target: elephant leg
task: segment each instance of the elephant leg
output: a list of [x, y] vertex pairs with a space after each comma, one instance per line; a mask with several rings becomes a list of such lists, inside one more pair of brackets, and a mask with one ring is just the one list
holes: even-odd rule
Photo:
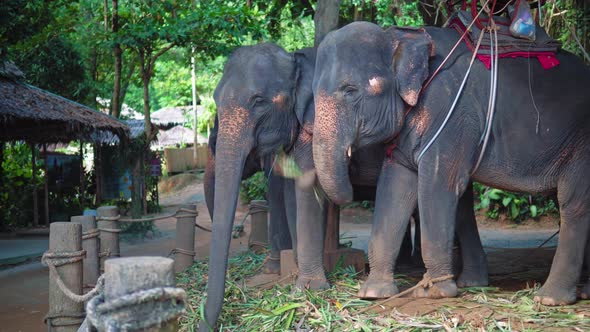
[[414, 221], [414, 233], [413, 242], [412, 261], [414, 266], [424, 267], [424, 264], [422, 256], [421, 243], [421, 236], [420, 225], [419, 210], [415, 208], [414, 214], [413, 212], [412, 218]]
[[467, 287], [486, 286], [489, 284], [487, 258], [482, 246], [477, 227], [473, 206], [473, 187], [471, 181], [464, 194], [460, 199], [457, 211], [456, 232], [461, 248], [462, 270], [457, 280], [458, 287]]
[[286, 202], [284, 195], [284, 179], [273, 174], [271, 174], [269, 181], [269, 191], [268, 198], [270, 214], [270, 218], [268, 231], [269, 231], [268, 237], [271, 245], [271, 250], [263, 267], [263, 273], [270, 274], [280, 274], [280, 250], [292, 249], [292, 240], [290, 234], [285, 206]]
[[297, 202], [297, 233], [298, 243], [297, 247], [298, 265], [298, 276], [296, 284], [296, 289], [300, 290], [307, 289], [324, 289], [329, 288], [329, 284], [325, 275], [323, 260], [323, 256], [325, 232], [325, 228], [327, 216], [327, 204], [322, 198], [320, 202], [312, 189], [306, 189], [298, 188], [295, 190]]
[[[590, 299], [590, 272], [588, 272], [588, 279], [582, 289], [580, 293], [580, 298], [585, 300]], [[586, 271], [590, 271], [590, 239], [588, 239], [586, 244], [585, 251], [585, 259], [584, 257], [586, 267]]]
[[412, 263], [412, 253], [413, 249], [411, 231], [411, 227], [408, 226], [404, 235], [401, 246], [399, 255], [398, 256], [396, 265], [408, 265]]
[[288, 229], [291, 241], [291, 248], [293, 249], [295, 262], [297, 263], [297, 242], [298, 244], [297, 235], [297, 202], [295, 188], [295, 181], [291, 179], [283, 178], [284, 188], [284, 210], [285, 210]]
[[394, 161], [386, 160], [382, 167], [377, 186], [374, 218], [369, 246], [369, 252], [370, 274], [359, 290], [358, 296], [362, 298], [387, 298], [399, 292], [393, 278], [394, 262], [399, 253], [403, 237], [408, 226], [408, 222], [417, 204], [416, 190], [417, 186], [417, 175]]
[[[417, 288], [413, 293], [413, 297], [441, 298], [457, 296], [457, 286], [453, 278], [453, 249], [455, 234], [457, 210], [459, 199], [468, 185], [468, 176], [464, 174], [452, 174], [453, 170], [457, 172], [457, 168], [451, 170], [447, 169], [444, 161], [439, 163], [438, 159], [431, 164], [429, 160], [423, 160], [424, 168], [419, 171], [418, 197], [420, 213], [422, 248], [422, 252], [426, 269], [425, 279], [440, 279], [422, 288]], [[449, 183], [450, 179], [456, 179], [453, 183]], [[429, 167], [435, 163], [437, 167]], [[449, 176], [451, 174], [457, 176]]]
[[[557, 250], [553, 260], [548, 279], [533, 299], [545, 305], [564, 305], [573, 303], [576, 299], [576, 285], [580, 275], [590, 227], [590, 202], [587, 198], [590, 191], [590, 181], [573, 172], [567, 174], [566, 179], [560, 179], [558, 186], [558, 198], [560, 209], [561, 223]], [[580, 166], [576, 165], [572, 170], [583, 170], [588, 169], [587, 165]]]

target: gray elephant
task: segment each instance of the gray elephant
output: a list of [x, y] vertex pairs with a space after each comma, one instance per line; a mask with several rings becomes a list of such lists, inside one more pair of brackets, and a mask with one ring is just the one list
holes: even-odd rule
[[[557, 251], [547, 280], [535, 297], [535, 301], [548, 305], [570, 304], [576, 300], [576, 283], [580, 275], [590, 223], [590, 177], [584, 176], [590, 169], [590, 94], [586, 91], [590, 85], [590, 72], [577, 57], [564, 51], [556, 53], [561, 65], [546, 71], [535, 61], [523, 59], [499, 59], [496, 111], [487, 146], [479, 167], [474, 171], [481, 149], [480, 142], [485, 126], [488, 106], [490, 72], [479, 61], [475, 62], [453, 115], [428, 150], [424, 150], [443, 122], [470, 63], [472, 52], [462, 42], [427, 88], [421, 92], [424, 81], [450, 52], [460, 37], [453, 29], [428, 27], [418, 30], [392, 28], [386, 31], [371, 23], [357, 22], [330, 33], [319, 46], [313, 86], [316, 104], [316, 126], [324, 129], [315, 132], [313, 147], [318, 178], [327, 195], [340, 205], [352, 199], [352, 189], [347, 175], [347, 151], [378, 143], [396, 141], [393, 157], [384, 163], [379, 179], [370, 251], [371, 274], [363, 287], [366, 292], [381, 292], [394, 289], [391, 285], [392, 263], [409, 216], [416, 205], [420, 206], [423, 255], [428, 277], [437, 280], [431, 287], [417, 290], [413, 296], [434, 298], [457, 296], [457, 284], [447, 276], [452, 272], [451, 256], [457, 203], [471, 179], [498, 188], [536, 193], [557, 192], [561, 215], [561, 229]], [[406, 114], [409, 105], [413, 109]]]
[[[294, 185], [292, 180], [284, 178], [271, 171], [273, 161], [272, 156], [266, 156], [262, 162], [252, 152], [246, 159], [242, 173], [242, 179], [246, 179], [259, 171], [264, 171], [265, 174], [270, 174], [268, 181], [268, 192], [267, 199], [270, 213], [269, 230], [268, 236], [271, 250], [265, 262], [263, 269], [263, 273], [274, 274], [280, 273], [280, 251], [290, 249], [296, 246], [295, 218], [296, 214], [295, 207]], [[216, 116], [214, 126], [210, 133], [208, 144], [208, 155], [203, 182], [206, 202], [209, 214], [212, 220], [214, 213], [215, 175], [215, 149], [217, 141], [218, 119]]]
[[[214, 213], [205, 314], [207, 322], [202, 322], [199, 329], [204, 330], [214, 325], [219, 315], [223, 301], [229, 242], [236, 205], [239, 185], [247, 158], [253, 154], [258, 157], [272, 155], [280, 149], [294, 159], [304, 174], [302, 178], [314, 181], [312, 144], [314, 128], [314, 110], [313, 95], [311, 90], [315, 63], [315, 49], [306, 49], [290, 54], [274, 44], [265, 44], [238, 48], [226, 63], [223, 76], [215, 92], [214, 96], [218, 109], [218, 129], [215, 150], [215, 177], [214, 206], [224, 205], [224, 209], [215, 208]], [[299, 273], [296, 284], [298, 288], [322, 289], [328, 286], [323, 267], [323, 249], [326, 202], [317, 198], [314, 190], [304, 186], [297, 186], [295, 190], [297, 214], [297, 252]], [[360, 199], [374, 198], [374, 190], [384, 157], [384, 146], [376, 145], [359, 151], [352, 160], [350, 169], [355, 186], [354, 194]], [[474, 240], [481, 256], [463, 257], [464, 266], [473, 267], [475, 283], [487, 283], [487, 268], [479, 237]], [[466, 195], [466, 212], [470, 211], [465, 228], [475, 226], [471, 196]], [[476, 230], [465, 233], [478, 235]]]

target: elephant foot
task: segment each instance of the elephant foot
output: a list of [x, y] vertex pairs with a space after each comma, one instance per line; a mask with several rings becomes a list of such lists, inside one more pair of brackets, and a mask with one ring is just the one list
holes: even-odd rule
[[412, 297], [419, 298], [429, 298], [436, 299], [454, 297], [458, 295], [458, 289], [456, 284], [454, 280], [450, 279], [434, 283], [429, 287], [419, 287], [412, 292]]
[[302, 291], [306, 289], [315, 290], [324, 290], [330, 288], [330, 285], [325, 276], [306, 277], [302, 276], [298, 276], [295, 286], [295, 290]]
[[393, 279], [381, 279], [373, 278], [369, 277], [361, 286], [358, 293], [358, 298], [369, 299], [374, 299], [387, 298], [400, 293]]
[[580, 296], [579, 297], [584, 300], [586, 300], [590, 299], [590, 280], [589, 282], [585, 284], [583, 288], [582, 288], [580, 292]]
[[280, 258], [273, 258], [275, 257], [268, 256], [266, 260], [263, 265], [263, 273], [266, 274], [280, 274]]
[[576, 301], [576, 288], [574, 287], [570, 289], [548, 285], [543, 285], [539, 290], [535, 296], [533, 301], [549, 306], [556, 306], [572, 304]]
[[488, 274], [487, 271], [482, 272], [476, 269], [470, 269], [466, 270], [464, 269], [460, 275], [456, 282], [457, 286], [461, 288], [468, 287], [481, 287], [488, 286], [489, 284]]

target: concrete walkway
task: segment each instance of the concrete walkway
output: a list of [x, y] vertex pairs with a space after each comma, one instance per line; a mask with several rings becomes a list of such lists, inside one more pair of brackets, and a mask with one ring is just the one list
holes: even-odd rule
[[48, 237], [27, 237], [23, 238], [5, 239], [0, 239], [0, 267], [7, 265], [11, 265], [21, 263], [26, 261], [29, 259], [40, 257], [48, 248], [48, 244], [49, 242]]

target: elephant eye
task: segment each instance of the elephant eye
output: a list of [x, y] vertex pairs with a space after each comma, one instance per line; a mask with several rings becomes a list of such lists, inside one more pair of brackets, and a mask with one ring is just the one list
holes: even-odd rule
[[251, 98], [250, 102], [253, 107], [260, 106], [263, 104], [264, 104], [265, 100], [262, 96], [256, 95]]
[[344, 96], [348, 97], [352, 97], [353, 96], [358, 92], [358, 88], [356, 86], [348, 84], [345, 85], [340, 88], [342, 89], [340, 89]]

